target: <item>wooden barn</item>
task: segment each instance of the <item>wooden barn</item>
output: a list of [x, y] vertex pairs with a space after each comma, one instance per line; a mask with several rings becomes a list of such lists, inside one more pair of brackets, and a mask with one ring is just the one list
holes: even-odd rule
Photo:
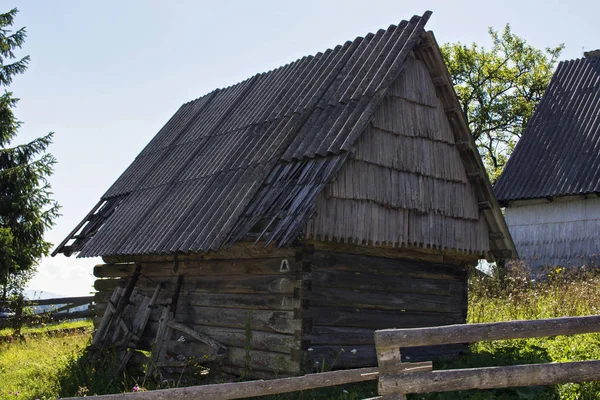
[[[323, 368], [338, 368], [376, 365], [373, 337], [374, 329], [431, 326], [465, 322], [467, 307], [467, 269], [481, 258], [512, 257], [517, 253], [460, 108], [434, 35], [423, 30], [430, 12], [388, 28], [218, 90], [183, 105], [152, 140], [55, 252], [83, 257], [102, 256], [105, 263], [95, 268], [99, 323], [106, 310], [114, 313], [115, 301], [107, 302], [116, 287], [123, 287], [128, 297], [156, 304], [145, 323], [140, 312], [132, 325], [121, 324], [123, 331], [138, 330], [136, 348], [154, 351], [157, 366], [190, 356], [217, 358], [221, 369], [250, 376], [291, 375]], [[431, 357], [450, 348], [407, 352], [407, 357]]]
[[546, 91], [506, 167], [494, 188], [496, 195], [505, 208], [505, 215], [510, 231], [522, 260], [532, 267], [600, 265], [600, 151], [600, 51], [586, 53], [584, 58], [560, 62]]

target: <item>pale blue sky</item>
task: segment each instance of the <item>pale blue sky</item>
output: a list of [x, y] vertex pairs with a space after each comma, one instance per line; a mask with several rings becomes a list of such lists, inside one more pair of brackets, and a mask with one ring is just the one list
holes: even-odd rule
[[[17, 6], [20, 10], [15, 26], [27, 26], [28, 38], [22, 53], [31, 55], [31, 66], [24, 75], [16, 79], [11, 89], [22, 99], [16, 114], [25, 122], [17, 141], [24, 141], [54, 130], [57, 134], [51, 150], [58, 160], [55, 174], [51, 179], [56, 199], [63, 205], [62, 216], [46, 238], [54, 243], [60, 242], [79, 221], [181, 104], [217, 88], [231, 85], [257, 73], [272, 69], [306, 55], [318, 52], [429, 10], [434, 11], [426, 29], [433, 30], [439, 43], [454, 42], [489, 44], [487, 27], [501, 28], [509, 22], [514, 32], [539, 47], [566, 45], [562, 59], [581, 58], [583, 50], [600, 49], [600, 2], [596, 1], [398, 1], [223, 1], [219, 2], [189, 1], [18, 1], [2, 2], [2, 11]], [[65, 258], [44, 259], [30, 287], [70, 295], [86, 294], [91, 290], [93, 265], [100, 260]]]

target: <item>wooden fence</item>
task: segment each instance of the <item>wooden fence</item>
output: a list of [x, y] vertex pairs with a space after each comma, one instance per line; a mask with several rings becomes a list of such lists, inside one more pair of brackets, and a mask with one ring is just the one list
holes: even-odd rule
[[375, 332], [375, 339], [379, 368], [379, 393], [385, 399], [404, 399], [406, 393], [423, 393], [478, 389], [487, 389], [539, 385], [550, 385], [562, 383], [592, 381], [600, 380], [600, 360], [588, 361], [536, 364], [512, 366], [433, 371], [427, 366], [419, 368], [410, 368], [411, 363], [401, 363], [401, 348], [462, 343], [472, 343], [482, 341], [526, 338], [600, 332], [600, 316], [588, 316], [586, 317], [572, 317], [536, 320], [446, 326], [425, 328], [380, 330]]
[[[12, 327], [18, 335], [23, 326], [39, 325], [38, 324], [93, 317], [94, 311], [91, 306], [94, 300], [94, 296], [86, 296], [84, 297], [52, 298], [50, 299], [26, 300], [21, 299], [11, 304], [0, 302], [0, 308], [11, 306], [15, 316], [0, 319], [0, 329], [8, 327]], [[40, 306], [55, 306], [37, 313], [35, 309]], [[87, 309], [75, 311], [71, 310], [84, 305], [91, 305]]]

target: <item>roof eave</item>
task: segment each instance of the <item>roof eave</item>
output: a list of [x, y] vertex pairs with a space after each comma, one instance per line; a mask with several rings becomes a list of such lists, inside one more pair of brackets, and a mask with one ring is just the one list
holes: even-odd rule
[[436, 87], [436, 91], [443, 105], [454, 134], [456, 145], [468, 176], [476, 190], [481, 215], [485, 218], [490, 230], [490, 252], [488, 256], [488, 260], [512, 258], [518, 258], [518, 254], [509, 230], [502, 213], [499, 202], [496, 198], [490, 181], [476, 146], [475, 141], [471, 133], [454, 89], [452, 81], [433, 32], [429, 31], [423, 34], [421, 42], [415, 49], [415, 55], [425, 63]]

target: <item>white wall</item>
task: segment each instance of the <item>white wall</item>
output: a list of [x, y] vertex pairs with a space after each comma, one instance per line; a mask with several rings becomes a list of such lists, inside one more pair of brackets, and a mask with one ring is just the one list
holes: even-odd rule
[[547, 265], [586, 265], [593, 264], [600, 265], [600, 198], [583, 199], [583, 198], [559, 199], [555, 201], [538, 204], [532, 202], [517, 206], [512, 206], [505, 209], [505, 218], [521, 259], [527, 262], [533, 267]]

